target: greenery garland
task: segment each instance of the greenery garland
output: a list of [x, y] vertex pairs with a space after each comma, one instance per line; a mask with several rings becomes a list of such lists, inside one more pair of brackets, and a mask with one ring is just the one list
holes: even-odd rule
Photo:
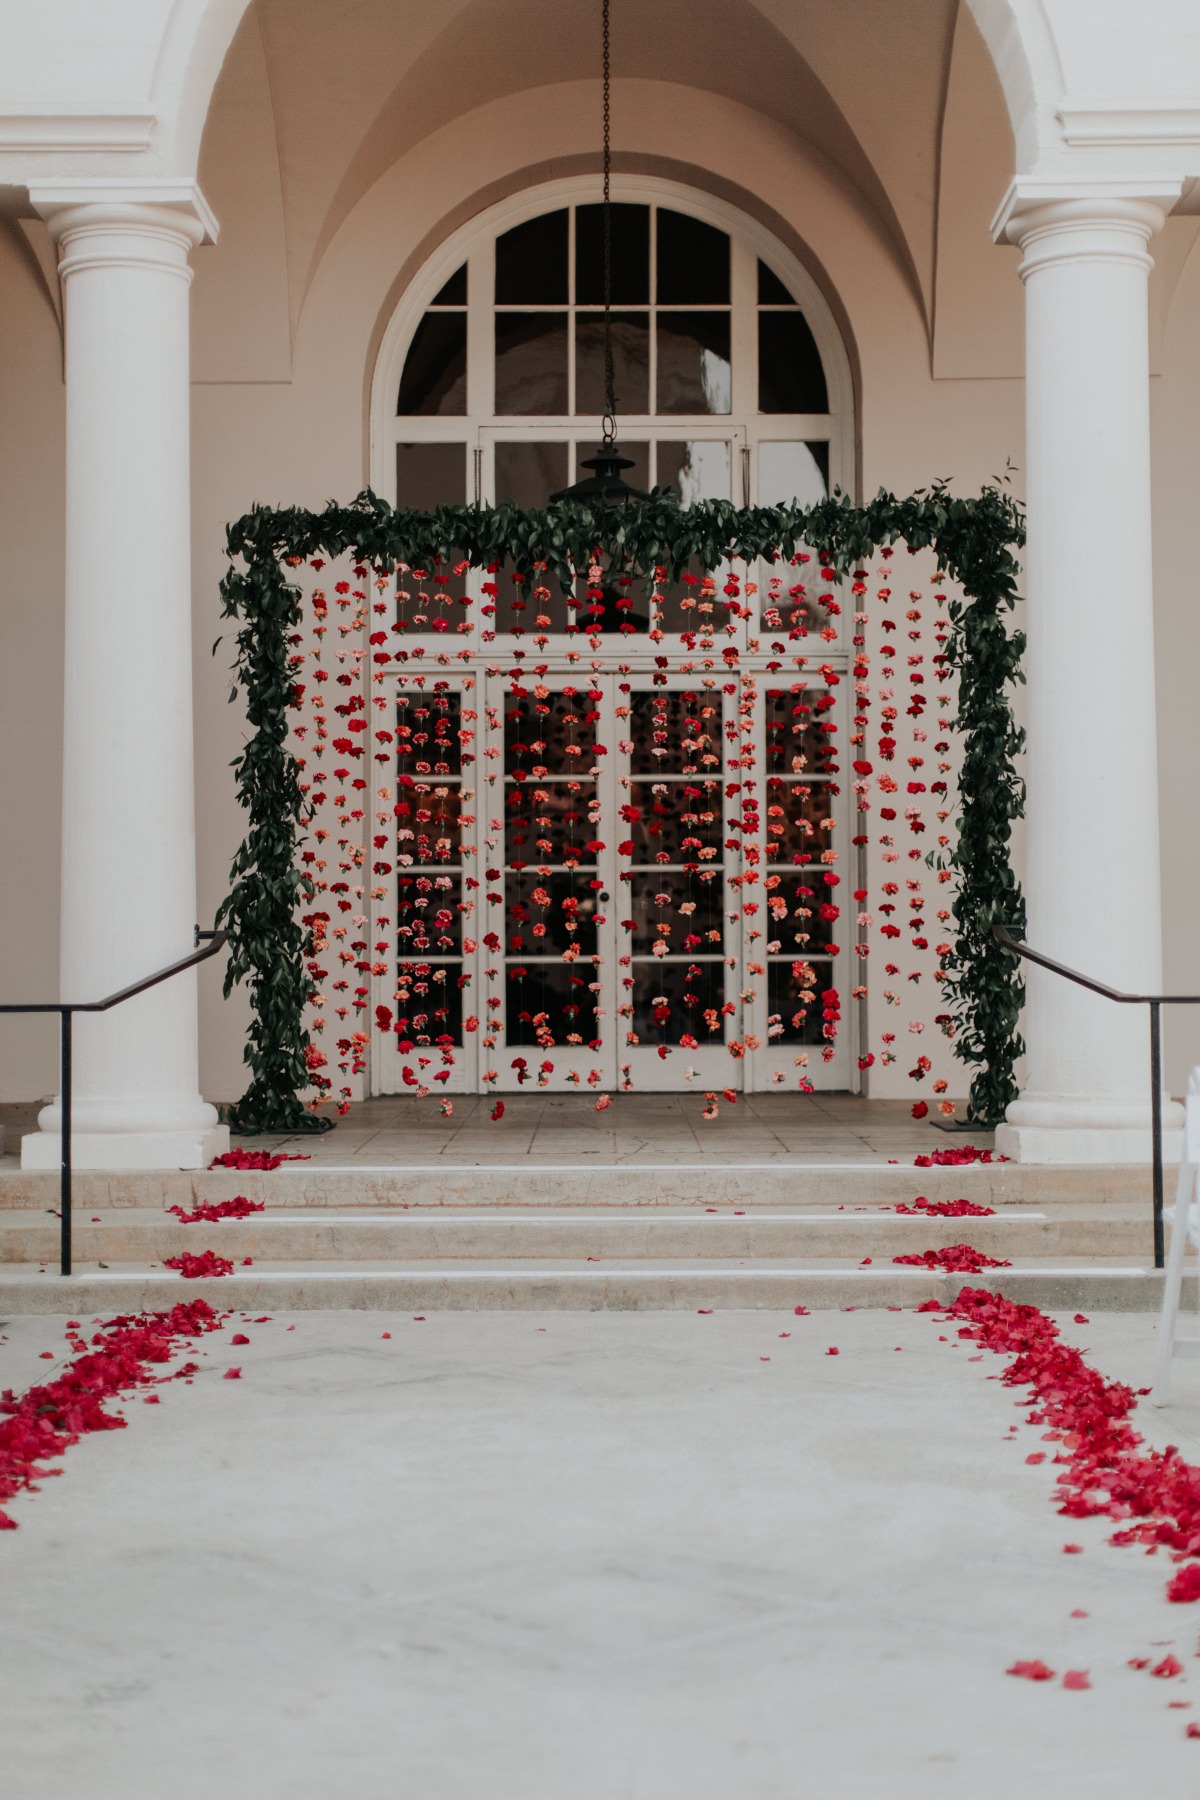
[[982, 1127], [997, 1123], [1017, 1091], [1012, 1069], [1024, 1047], [1017, 1028], [1024, 990], [990, 932], [994, 921], [1020, 918], [1022, 897], [1009, 863], [1012, 822], [1023, 814], [1024, 789], [1013, 762], [1024, 739], [1012, 716], [1009, 689], [1019, 676], [1025, 636], [1004, 621], [1017, 600], [1017, 550], [1024, 542], [1023, 514], [1011, 495], [991, 485], [973, 497], [953, 497], [942, 484], [902, 500], [883, 492], [861, 507], [839, 494], [813, 507], [738, 507], [716, 500], [681, 508], [668, 490], [616, 510], [566, 500], [544, 509], [461, 506], [425, 512], [393, 508], [368, 490], [349, 506], [328, 505], [323, 512], [256, 507], [227, 529], [228, 571], [221, 585], [225, 616], [239, 620], [235, 669], [253, 734], [233, 766], [249, 829], [232, 865], [231, 890], [218, 915], [231, 940], [225, 992], [248, 978], [254, 1018], [245, 1052], [253, 1079], [230, 1119], [241, 1132], [316, 1130], [331, 1123], [309, 1111], [300, 1096], [310, 1084], [303, 1014], [310, 987], [298, 901], [312, 890], [296, 865], [306, 820], [297, 761], [286, 746], [294, 687], [293, 640], [300, 623], [301, 592], [287, 581], [285, 566], [350, 553], [370, 565], [430, 566], [434, 561], [511, 565], [526, 586], [553, 575], [567, 591], [597, 546], [635, 570], [664, 565], [674, 577], [689, 563], [713, 570], [724, 560], [787, 557], [802, 545], [818, 550], [843, 574], [881, 547], [902, 540], [914, 549], [931, 548], [965, 597], [951, 603], [947, 662], [959, 672], [959, 725], [964, 741], [958, 841], [948, 860], [956, 875], [957, 945], [947, 961], [947, 997], [958, 1022], [954, 1052], [973, 1069], [968, 1120]]

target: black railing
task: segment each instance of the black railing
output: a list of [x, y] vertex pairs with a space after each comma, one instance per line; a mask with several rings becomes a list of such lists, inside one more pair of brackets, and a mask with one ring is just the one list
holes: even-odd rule
[[1132, 994], [1121, 991], [1064, 966], [1012, 936], [1004, 926], [995, 925], [992, 933], [997, 942], [1014, 954], [1118, 1004], [1148, 1005], [1150, 1021], [1150, 1074], [1152, 1121], [1152, 1170], [1154, 1255], [1156, 1268], [1164, 1268], [1162, 1107], [1161, 1102], [1161, 1008], [1165, 1005], [1200, 1005], [1200, 996]]
[[[197, 925], [195, 929], [196, 948], [192, 953], [161, 970], [102, 999], [90, 1002], [20, 1003], [0, 1004], [0, 1014], [57, 1013], [60, 1020], [60, 1273], [65, 1276], [72, 1273], [72, 1162], [71, 1139], [72, 1079], [72, 1021], [75, 1013], [106, 1011], [217, 954], [228, 941], [225, 931], [204, 931]], [[206, 948], [198, 947], [207, 938]]]

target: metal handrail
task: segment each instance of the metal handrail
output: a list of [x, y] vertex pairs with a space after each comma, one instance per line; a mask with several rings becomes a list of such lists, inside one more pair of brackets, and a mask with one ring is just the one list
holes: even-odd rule
[[1148, 1005], [1150, 1012], [1150, 1068], [1152, 1123], [1152, 1172], [1154, 1255], [1156, 1268], [1164, 1268], [1162, 1107], [1161, 1102], [1161, 1008], [1165, 1005], [1200, 1005], [1200, 996], [1126, 993], [1069, 968], [1013, 937], [1005, 926], [993, 925], [993, 936], [1000, 945], [1014, 954], [1118, 1004]]
[[[205, 931], [197, 925], [195, 929], [196, 950], [165, 968], [104, 998], [90, 1002], [0, 1003], [0, 1014], [57, 1013], [60, 1021], [60, 1273], [66, 1277], [72, 1273], [71, 1225], [72, 1221], [72, 1097], [73, 1015], [78, 1012], [104, 1012], [217, 954], [228, 942], [228, 934], [223, 930]], [[199, 947], [203, 940], [209, 940], [204, 948]]]

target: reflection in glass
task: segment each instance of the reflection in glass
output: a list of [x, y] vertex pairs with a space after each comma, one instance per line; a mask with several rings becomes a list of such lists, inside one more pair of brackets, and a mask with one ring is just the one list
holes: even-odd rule
[[657, 485], [675, 487], [684, 506], [703, 500], [731, 498], [731, 446], [728, 440], [701, 439], [688, 441], [660, 441], [657, 447]]
[[[623, 414], [643, 414], [649, 410], [649, 338], [648, 313], [613, 313], [612, 334], [615, 396], [618, 408]], [[576, 317], [576, 381], [575, 410], [578, 415], [602, 415], [606, 409], [605, 384], [605, 336], [603, 314], [579, 313]]]
[[657, 319], [657, 410], [661, 413], [722, 414], [731, 411], [730, 320], [728, 312], [659, 312]]
[[727, 233], [687, 215], [659, 207], [657, 214], [657, 301], [661, 304], [728, 304], [730, 297], [730, 241]]
[[497, 504], [510, 501], [525, 509], [544, 507], [551, 492], [558, 491], [568, 481], [568, 446], [562, 442], [525, 442], [497, 441], [495, 445], [495, 500]]
[[761, 311], [759, 317], [759, 411], [763, 413], [798, 413], [823, 414], [828, 411], [827, 387], [819, 353], [804, 315], [797, 310], [785, 312]]
[[465, 504], [466, 498], [467, 455], [465, 443], [398, 443], [396, 447], [396, 508], [431, 511], [440, 506]]
[[[612, 284], [611, 297], [614, 305], [645, 304], [649, 299], [649, 207], [642, 205], [619, 203], [612, 206], [611, 253]], [[576, 303], [582, 305], [602, 303], [604, 296], [603, 207], [597, 203], [576, 207]]]
[[495, 246], [496, 261], [495, 300], [498, 305], [565, 304], [568, 298], [568, 215], [565, 208], [524, 222], [498, 237]]
[[442, 416], [461, 415], [466, 413], [467, 325], [465, 313], [427, 312], [419, 324], [406, 357], [397, 403], [397, 414], [412, 416]]
[[495, 410], [501, 415], [564, 414], [568, 409], [568, 338], [566, 314], [511, 313], [497, 312], [495, 319]]
[[765, 506], [788, 505], [812, 506], [828, 497], [828, 461], [829, 447], [827, 442], [771, 441], [759, 443], [758, 503]]

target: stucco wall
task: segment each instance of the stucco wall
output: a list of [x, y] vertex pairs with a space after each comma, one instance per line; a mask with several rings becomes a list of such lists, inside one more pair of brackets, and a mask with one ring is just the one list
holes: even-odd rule
[[[239, 712], [231, 705], [218, 601], [224, 524], [256, 500], [315, 504], [352, 495], [368, 481], [367, 400], [374, 349], [406, 275], [445, 233], [506, 191], [595, 164], [595, 84], [572, 80], [495, 100], [430, 132], [387, 166], [345, 213], [299, 287], [290, 266], [285, 184], [298, 182], [295, 160], [281, 170], [266, 51], [251, 13], [218, 84], [200, 163], [201, 185], [224, 229], [220, 245], [196, 252], [194, 298], [193, 518], [199, 914], [207, 920], [220, 897], [241, 826], [228, 766], [240, 743]], [[991, 245], [986, 226], [1013, 168], [1013, 149], [993, 68], [972, 23], [960, 12], [942, 116], [942, 162], [928, 176], [938, 224], [931, 290], [874, 202], [844, 172], [775, 117], [677, 82], [621, 81], [614, 122], [623, 166], [717, 192], [768, 222], [802, 255], [842, 317], [860, 388], [861, 489], [908, 491], [942, 475], [967, 492], [1013, 463], [1019, 492], [1023, 441], [1021, 296], [1016, 252]], [[52, 305], [14, 227], [0, 228], [0, 497], [3, 587], [0, 650], [0, 842], [0, 949], [6, 994], [55, 989], [61, 633], [62, 399], [59, 334]], [[1200, 398], [1200, 266], [1189, 256], [1191, 223], [1172, 222], [1166, 277], [1156, 280], [1155, 472], [1168, 981], [1200, 986], [1200, 944], [1194, 926], [1196, 810], [1189, 779], [1196, 726], [1188, 676], [1195, 644], [1189, 526], [1200, 469], [1193, 424]], [[244, 1004], [222, 1002], [211, 970], [201, 978], [201, 1085], [216, 1100], [240, 1091]], [[48, 1033], [0, 1034], [0, 1098], [36, 1097], [55, 1083]], [[1099, 702], [1119, 754], [1119, 696]], [[1170, 1076], [1178, 1089], [1186, 1052], [1178, 1033]]]

